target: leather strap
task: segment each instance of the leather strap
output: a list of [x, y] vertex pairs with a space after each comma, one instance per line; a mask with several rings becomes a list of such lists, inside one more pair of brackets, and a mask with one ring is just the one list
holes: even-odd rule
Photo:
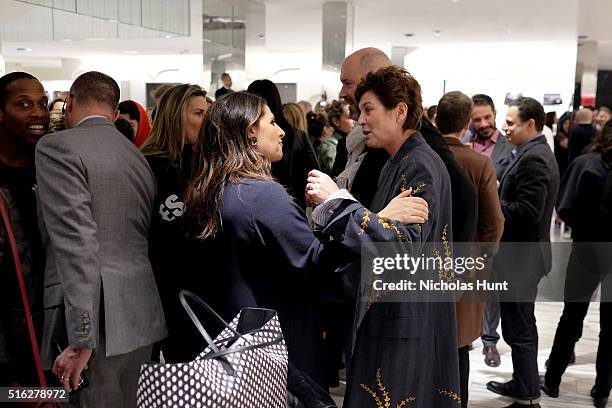
[[[37, 340], [24, 278], [22, 265], [20, 259], [16, 241], [6, 205], [4, 194], [0, 191], [0, 211], [7, 234], [15, 266], [15, 269], [20, 290], [30, 339], [31, 346], [37, 373], [41, 387], [46, 388], [47, 386], [41, 362], [39, 347]], [[39, 406], [57, 406], [56, 404], [50, 403], [40, 403]]]

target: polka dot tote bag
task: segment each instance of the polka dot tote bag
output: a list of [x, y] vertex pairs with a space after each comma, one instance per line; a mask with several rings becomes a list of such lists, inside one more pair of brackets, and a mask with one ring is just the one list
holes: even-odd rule
[[[183, 407], [196, 408], [282, 408], [286, 407], [288, 356], [281, 329], [276, 312], [269, 309], [245, 308], [228, 324], [209, 306], [195, 295], [187, 291], [181, 291], [180, 296], [181, 303], [209, 346], [191, 362], [172, 364], [147, 363], [142, 365], [138, 384], [137, 399], [139, 408]], [[199, 304], [226, 327], [213, 341], [187, 302], [188, 299]]]

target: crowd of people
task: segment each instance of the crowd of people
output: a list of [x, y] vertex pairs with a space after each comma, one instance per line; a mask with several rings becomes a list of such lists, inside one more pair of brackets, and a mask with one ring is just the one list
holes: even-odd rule
[[[487, 94], [468, 96], [458, 91], [446, 93], [434, 107], [424, 109], [419, 82], [377, 48], [363, 48], [348, 56], [342, 64], [340, 99], [313, 108], [307, 101], [282, 104], [277, 85], [266, 79], [253, 81], [245, 91], [234, 91], [227, 72], [213, 102], [199, 85], [182, 84], [159, 89], [157, 106], [150, 112], [134, 100], [120, 101], [119, 85], [103, 72], [85, 72], [74, 81], [66, 99], [50, 102], [40, 81], [30, 74], [15, 71], [0, 78], [0, 197], [8, 210], [8, 223], [0, 223], [0, 386], [40, 385], [35, 355], [39, 348], [46, 381], [72, 390], [75, 406], [134, 407], [140, 364], [151, 360], [173, 363], [193, 360], [204, 348], [200, 334], [183, 312], [178, 294], [186, 289], [200, 296], [229, 322], [244, 306], [276, 309], [291, 363], [325, 389], [338, 385], [340, 368], [346, 367], [345, 407], [392, 406], [445, 407], [469, 405], [469, 350], [480, 337], [486, 365], [500, 366], [498, 325], [512, 352], [513, 375], [507, 382], [489, 381], [488, 390], [514, 399], [510, 407], [540, 407], [541, 390], [554, 399], [579, 338], [590, 300], [610, 265], [606, 249], [592, 244], [609, 242], [612, 223], [612, 121], [607, 107], [569, 112], [558, 119], [533, 98], [524, 97], [508, 108], [502, 129], [497, 129], [495, 104]], [[518, 302], [489, 296], [485, 300], [457, 299], [432, 302], [400, 302], [365, 296], [361, 252], [364, 244], [409, 242], [415, 248], [438, 243], [476, 243], [477, 255], [487, 257], [486, 271], [508, 277], [524, 298]], [[559, 219], [572, 228], [574, 243], [567, 272], [566, 301], [544, 377], [537, 365], [538, 337], [534, 311], [538, 282], [551, 268], [550, 230], [555, 208]], [[605, 407], [612, 387], [611, 303], [602, 302], [596, 379], [591, 393], [595, 407]], [[519, 257], [505, 243], [531, 243], [528, 255]], [[14, 264], [21, 263], [27, 295], [23, 298]], [[11, 234], [17, 240], [18, 260], [11, 251]], [[215, 322], [204, 321], [213, 333]]]

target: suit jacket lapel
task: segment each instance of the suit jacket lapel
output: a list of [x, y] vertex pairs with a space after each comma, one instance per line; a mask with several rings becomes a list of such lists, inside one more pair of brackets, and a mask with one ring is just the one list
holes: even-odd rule
[[511, 170], [521, 159], [525, 153], [535, 146], [541, 143], [542, 143], [542, 141], [538, 141], [538, 142], [532, 144], [526, 148], [519, 151], [517, 155], [510, 163], [506, 169], [500, 180], [499, 190], [501, 191], [501, 188], [503, 184], [504, 180], [506, 176]]

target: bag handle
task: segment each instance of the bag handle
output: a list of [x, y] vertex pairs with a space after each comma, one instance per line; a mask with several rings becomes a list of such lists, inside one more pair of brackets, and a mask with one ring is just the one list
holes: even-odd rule
[[[38, 344], [28, 297], [24, 278], [23, 269], [10, 219], [6, 205], [6, 200], [4, 195], [0, 190], [0, 209], [1, 217], [5, 226], [13, 259], [19, 287], [24, 308], [28, 331], [30, 339], [37, 375], [42, 388], [47, 388], [46, 379], [42, 367], [39, 348]], [[41, 403], [36, 406], [54, 407], [59, 406], [55, 403]]]
[[179, 294], [179, 298], [182, 305], [191, 320], [210, 347], [217, 354], [220, 350], [214, 342], [197, 317], [189, 304], [188, 305], [187, 299], [194, 301], [196, 303], [202, 307], [226, 328], [230, 330], [235, 336], [241, 337], [241, 334], [231, 327], [221, 316], [216, 313], [212, 307], [211, 307], [195, 294], [186, 290], [182, 290]]
[[[206, 356], [206, 359], [217, 358], [233, 353], [246, 351], [280, 343], [283, 339], [282, 333], [269, 329], [256, 329], [242, 334], [233, 328], [220, 316], [209, 305], [196, 295], [191, 292], [183, 289], [179, 294], [179, 298], [182, 305], [190, 318], [200, 333], [204, 338], [213, 352]], [[265, 332], [277, 334], [274, 339], [266, 342], [240, 347], [233, 349], [220, 349], [204, 328], [191, 307], [188, 303], [187, 299], [192, 300], [209, 312], [212, 316], [226, 328], [232, 332], [235, 336], [219, 340], [219, 342], [230, 342], [244, 337], [244, 335]]]

